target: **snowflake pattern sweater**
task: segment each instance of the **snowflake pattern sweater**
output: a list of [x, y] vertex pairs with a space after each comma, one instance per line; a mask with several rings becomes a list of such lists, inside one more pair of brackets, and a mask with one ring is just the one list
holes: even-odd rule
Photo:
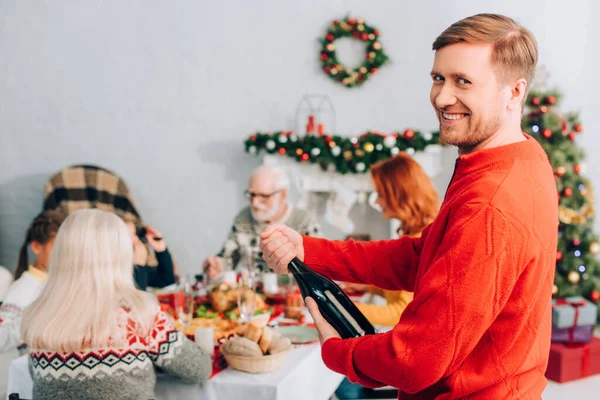
[[190, 383], [204, 383], [210, 375], [212, 367], [210, 355], [204, 352], [175, 328], [173, 320], [163, 312], [159, 312], [155, 317], [153, 326], [150, 332], [141, 332], [138, 325], [128, 317], [128, 311], [122, 310], [121, 319], [126, 330], [127, 347], [117, 348], [109, 345], [101, 350], [66, 353], [35, 349], [30, 349], [30, 371], [34, 381], [33, 394], [34, 399], [94, 399], [98, 400], [121, 399], [148, 399], [155, 398], [154, 391], [156, 380], [154, 365]]

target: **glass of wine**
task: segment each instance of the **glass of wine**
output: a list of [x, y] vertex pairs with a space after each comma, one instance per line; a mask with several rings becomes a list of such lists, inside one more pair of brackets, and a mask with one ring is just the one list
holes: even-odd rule
[[193, 317], [194, 307], [194, 292], [193, 285], [191, 279], [187, 278], [181, 281], [179, 287], [179, 291], [180, 301], [176, 309], [177, 317], [179, 322], [185, 327], [187, 327]]
[[250, 321], [256, 310], [257, 304], [257, 295], [255, 291], [255, 280], [251, 277], [242, 277], [238, 283], [238, 291], [237, 302], [240, 315], [241, 322], [245, 323]]

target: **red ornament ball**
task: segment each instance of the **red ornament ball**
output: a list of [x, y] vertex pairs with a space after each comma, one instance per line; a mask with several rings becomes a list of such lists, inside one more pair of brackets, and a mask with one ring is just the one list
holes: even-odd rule
[[331, 69], [329, 66], [325, 66], [324, 69], [325, 72], [328, 73], [332, 70]]
[[574, 246], [579, 246], [581, 243], [582, 242], [578, 239], [573, 239], [572, 243], [573, 243]]
[[333, 20], [333, 24], [336, 25], [340, 24], [339, 23], [339, 21], [337, 20]]
[[286, 154], [286, 152], [285, 148], [281, 148], [278, 150], [279, 154], [284, 155]]
[[580, 174], [581, 170], [581, 166], [577, 164], [578, 165], [574, 165], [573, 170], [576, 174]]
[[577, 132], [581, 132], [583, 129], [581, 124], [577, 124], [574, 126], [574, 130]]
[[407, 139], [411, 139], [415, 136], [415, 132], [412, 130], [408, 129], [403, 132], [403, 137]]
[[558, 251], [557, 251], [556, 255], [556, 259], [557, 261], [561, 260], [563, 256], [562, 252]]
[[547, 139], [551, 137], [552, 135], [552, 131], [548, 128], [544, 128], [542, 132], [542, 136]]
[[570, 197], [573, 193], [573, 192], [571, 188], [565, 188], [563, 192], [566, 197]]
[[372, 73], [370, 74], [374, 74], [377, 73], [378, 69], [377, 71], [377, 68], [372, 68], [370, 72]]
[[575, 139], [575, 134], [571, 133], [568, 135], [568, 139], [571, 141], [574, 141]]
[[310, 158], [309, 157], [308, 153], [303, 153], [301, 156], [301, 160], [304, 161], [306, 161]]
[[323, 52], [320, 56], [321, 60], [325, 61], [326, 59], [327, 61], [328, 56], [324, 53]]
[[556, 97], [551, 95], [546, 97], [546, 103], [552, 105], [554, 105], [556, 102]]
[[357, 31], [353, 33], [353, 35], [355, 38], [359, 38], [360, 37], [360, 33]]
[[590, 299], [594, 302], [596, 302], [600, 301], [600, 292], [599, 292], [595, 290], [591, 293]]
[[537, 106], [539, 106], [541, 103], [541, 101], [539, 97], [532, 97], [531, 100], [531, 104]]
[[363, 33], [361, 36], [361, 38], [364, 42], [365, 41], [368, 39], [368, 35], [367, 33]]
[[379, 36], [379, 31], [378, 30], [374, 30], [373, 33], [375, 36]]
[[354, 24], [356, 22], [354, 18], [350, 18], [348, 21], [349, 24]]
[[251, 135], [250, 138], [252, 140], [256, 140], [256, 135]]
[[334, 40], [334, 36], [331, 34], [327, 34], [326, 38], [328, 41], [332, 41]]
[[353, 143], [353, 147], [358, 148], [359, 147], [359, 143], [357, 142], [355, 143]]

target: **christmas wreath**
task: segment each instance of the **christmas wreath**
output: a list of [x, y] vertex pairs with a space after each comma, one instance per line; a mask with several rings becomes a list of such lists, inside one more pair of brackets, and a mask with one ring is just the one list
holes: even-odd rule
[[250, 136], [245, 142], [245, 151], [257, 156], [262, 150], [269, 154], [277, 154], [294, 158], [299, 162], [305, 162], [318, 163], [323, 170], [336, 171], [343, 174], [348, 173], [364, 173], [368, 171], [371, 165], [378, 161], [386, 159], [402, 151], [412, 155], [417, 151], [423, 151], [427, 146], [439, 144], [439, 132], [421, 132], [408, 129], [400, 133], [394, 133], [386, 135], [370, 131], [363, 134], [358, 137], [343, 137], [336, 135], [326, 135], [322, 136], [312, 135], [299, 136], [289, 131], [269, 133], [262, 133], [258, 132]]
[[[322, 45], [320, 56], [322, 67], [326, 74], [332, 79], [343, 84], [345, 87], [356, 87], [361, 85], [371, 76], [377, 73], [378, 69], [388, 61], [388, 57], [385, 53], [379, 40], [379, 31], [371, 26], [367, 25], [362, 18], [346, 18], [342, 21], [334, 20], [328, 29], [321, 41]], [[353, 37], [366, 43], [366, 51], [365, 60], [363, 64], [352, 70], [347, 70], [337, 59], [334, 42], [337, 39], [344, 37]]]

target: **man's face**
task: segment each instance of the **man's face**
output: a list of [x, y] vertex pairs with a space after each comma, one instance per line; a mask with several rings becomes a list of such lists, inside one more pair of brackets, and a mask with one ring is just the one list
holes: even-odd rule
[[247, 193], [250, 203], [252, 216], [256, 220], [260, 222], [272, 221], [278, 214], [285, 201], [284, 191], [276, 191], [274, 183], [267, 174], [260, 174], [250, 180]]
[[505, 122], [506, 116], [507, 95], [510, 91], [507, 85], [500, 84], [496, 75], [496, 68], [491, 64], [492, 44], [457, 43], [444, 47], [436, 52], [431, 75], [433, 80], [430, 99], [440, 123], [440, 137], [442, 142], [462, 148], [473, 148], [493, 136]]

